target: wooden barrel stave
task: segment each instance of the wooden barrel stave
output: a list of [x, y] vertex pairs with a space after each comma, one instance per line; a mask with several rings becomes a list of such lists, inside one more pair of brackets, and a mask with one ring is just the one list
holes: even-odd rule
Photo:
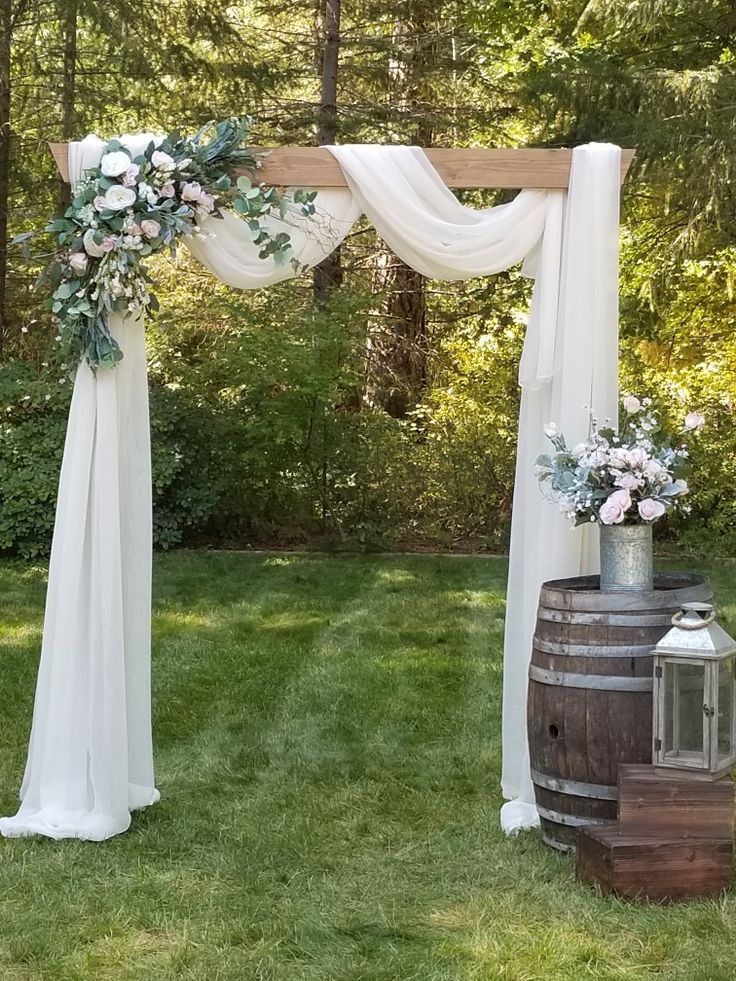
[[669, 629], [671, 618], [683, 602], [712, 600], [711, 584], [702, 577], [679, 574], [658, 575], [653, 592], [632, 594], [600, 593], [596, 576], [546, 583], [542, 588], [530, 669], [528, 719], [531, 765], [544, 840], [557, 848], [572, 851], [580, 824], [615, 820], [617, 774], [619, 762], [651, 763], [652, 721], [652, 648]]

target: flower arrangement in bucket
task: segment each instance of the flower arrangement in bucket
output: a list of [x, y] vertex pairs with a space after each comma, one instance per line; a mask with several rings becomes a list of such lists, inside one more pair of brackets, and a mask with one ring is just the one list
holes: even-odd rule
[[683, 438], [703, 427], [705, 420], [699, 412], [689, 412], [684, 419], [681, 432], [674, 434], [665, 431], [649, 398], [641, 399], [630, 395], [623, 399], [620, 424], [617, 430], [608, 425], [599, 428], [596, 418], [591, 415], [591, 433], [587, 440], [569, 448], [562, 433], [551, 423], [544, 427], [555, 452], [538, 457], [536, 467], [539, 480], [550, 487], [550, 497], [574, 526], [594, 522], [600, 525], [601, 567], [601, 590], [644, 590], [653, 589], [652, 525], [670, 511], [684, 506], [683, 499], [688, 492], [689, 452]]

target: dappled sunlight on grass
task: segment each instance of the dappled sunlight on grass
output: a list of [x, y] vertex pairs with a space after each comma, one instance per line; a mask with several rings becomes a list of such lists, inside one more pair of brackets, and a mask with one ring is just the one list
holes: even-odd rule
[[22, 624], [15, 626], [11, 626], [6, 623], [3, 627], [0, 633], [0, 648], [26, 648], [30, 646], [35, 646], [40, 647], [42, 635], [42, 629], [41, 624], [31, 626], [27, 624]]
[[410, 586], [417, 582], [417, 574], [401, 568], [391, 568], [389, 569], [382, 569], [378, 571], [376, 578], [378, 583], [388, 583], [394, 585], [406, 585]]
[[157, 610], [153, 617], [154, 628], [160, 631], [165, 630], [180, 630], [189, 627], [198, 627], [213, 626], [215, 617], [189, 611], [168, 609], [166, 610]]

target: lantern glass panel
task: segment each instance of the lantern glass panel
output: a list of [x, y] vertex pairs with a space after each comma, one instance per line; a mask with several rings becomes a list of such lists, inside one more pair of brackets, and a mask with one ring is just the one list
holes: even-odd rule
[[718, 705], [716, 762], [721, 763], [729, 759], [732, 753], [733, 719], [734, 662], [731, 657], [718, 664]]
[[678, 760], [690, 766], [706, 766], [704, 715], [705, 687], [706, 673], [704, 664], [665, 660], [664, 667], [664, 760]]

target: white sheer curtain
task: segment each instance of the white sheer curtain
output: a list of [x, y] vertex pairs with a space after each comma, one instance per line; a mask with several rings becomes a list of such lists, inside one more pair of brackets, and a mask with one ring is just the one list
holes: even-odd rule
[[[453, 280], [498, 272], [525, 259], [524, 271], [536, 279], [520, 374], [523, 389], [512, 536], [504, 685], [504, 795], [513, 799], [501, 816], [507, 831], [535, 822], [525, 730], [526, 675], [539, 585], [546, 578], [592, 569], [589, 536], [569, 533], [566, 524], [542, 501], [533, 474], [533, 459], [543, 449], [542, 424], [554, 418], [574, 440], [588, 431], [584, 405], [593, 402], [603, 415], [615, 412], [617, 361], [617, 260], [620, 151], [614, 146], [594, 144], [574, 150], [569, 196], [561, 191], [522, 191], [510, 204], [480, 211], [465, 208], [445, 186], [420, 149], [401, 147], [346, 146], [330, 148], [344, 170], [349, 189], [319, 193], [317, 225], [294, 219], [288, 224], [298, 260], [304, 265], [316, 264], [346, 236], [361, 210], [400, 257], [427, 276]], [[83, 364], [77, 374], [62, 472], [50, 571], [44, 636], [29, 754], [18, 815], [0, 820], [0, 832], [6, 836], [32, 834], [100, 840], [128, 829], [131, 809], [155, 802], [150, 725], [150, 458], [143, 324], [125, 320], [112, 325], [126, 355], [119, 368], [93, 373]], [[258, 288], [288, 277], [292, 269], [259, 260], [244, 223], [231, 215], [205, 223], [205, 236], [188, 243], [193, 255], [222, 280], [240, 288]], [[94, 137], [69, 146], [72, 180], [99, 160], [102, 144]], [[122, 138], [136, 152], [152, 137]]]

